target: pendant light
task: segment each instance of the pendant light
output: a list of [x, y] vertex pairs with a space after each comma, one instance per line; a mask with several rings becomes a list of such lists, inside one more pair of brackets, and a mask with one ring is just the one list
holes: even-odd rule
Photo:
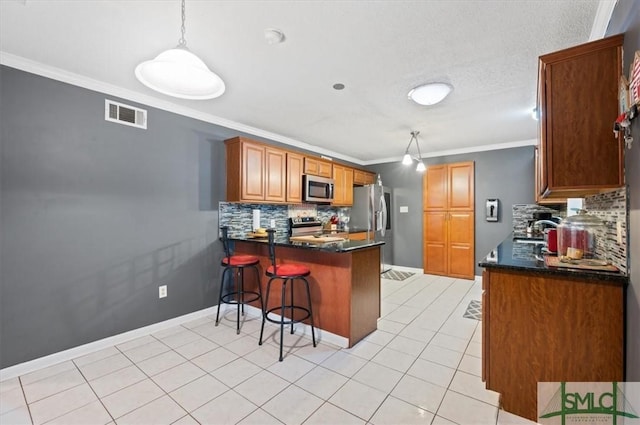
[[169, 96], [186, 99], [203, 100], [217, 98], [225, 92], [225, 85], [221, 78], [207, 67], [205, 63], [187, 48], [185, 37], [185, 0], [182, 0], [181, 5], [182, 18], [181, 35], [178, 44], [175, 48], [164, 51], [152, 60], [140, 63], [135, 70], [136, 77], [144, 85], [156, 91]]
[[407, 166], [412, 164], [414, 159], [409, 153], [411, 145], [414, 141], [416, 145], [419, 157], [415, 158], [418, 163], [415, 170], [421, 173], [425, 171], [426, 167], [422, 159], [418, 139], [419, 131], [413, 131], [409, 134], [411, 134], [411, 138], [409, 143], [406, 149], [405, 154], [403, 157], [402, 164]]

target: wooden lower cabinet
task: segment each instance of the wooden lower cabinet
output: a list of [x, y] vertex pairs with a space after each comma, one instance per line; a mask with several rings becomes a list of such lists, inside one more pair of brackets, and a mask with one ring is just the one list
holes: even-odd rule
[[470, 279], [474, 278], [474, 212], [456, 211], [452, 212], [444, 211], [425, 211], [423, 215], [424, 240], [423, 244], [424, 270], [425, 274], [435, 274]]
[[483, 374], [487, 389], [501, 393], [501, 405], [504, 410], [537, 422], [537, 382], [571, 382], [624, 381], [624, 286], [619, 283], [589, 280], [559, 275], [538, 274], [489, 268], [483, 272], [482, 338]]

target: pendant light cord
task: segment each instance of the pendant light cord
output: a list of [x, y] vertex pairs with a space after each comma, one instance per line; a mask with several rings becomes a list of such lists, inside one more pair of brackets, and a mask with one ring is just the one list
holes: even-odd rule
[[419, 144], [418, 139], [417, 135], [418, 137], [419, 132], [412, 132], [412, 135], [415, 139], [418, 152], [418, 161], [422, 162], [422, 159]]
[[185, 0], [182, 0], [181, 7], [181, 37], [179, 41], [178, 47], [181, 47], [186, 48], [186, 43], [185, 34], [186, 30], [185, 25]]

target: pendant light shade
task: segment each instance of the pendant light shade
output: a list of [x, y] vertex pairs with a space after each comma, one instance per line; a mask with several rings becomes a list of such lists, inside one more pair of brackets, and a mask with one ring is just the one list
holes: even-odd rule
[[179, 98], [200, 100], [217, 98], [225, 92], [225, 85], [221, 78], [209, 69], [204, 62], [187, 48], [185, 37], [185, 0], [182, 0], [182, 23], [181, 30], [182, 34], [177, 47], [162, 52], [152, 60], [140, 63], [135, 70], [136, 78], [144, 85], [156, 91], [166, 95]]
[[225, 92], [225, 84], [219, 76], [209, 70], [203, 61], [184, 47], [180, 46], [160, 53], [155, 59], [143, 62], [136, 67], [135, 74], [139, 81], [148, 87], [163, 94], [179, 98], [200, 100], [217, 98]]
[[413, 161], [413, 160], [410, 154], [406, 152], [403, 158], [402, 163], [404, 165], [410, 165]]

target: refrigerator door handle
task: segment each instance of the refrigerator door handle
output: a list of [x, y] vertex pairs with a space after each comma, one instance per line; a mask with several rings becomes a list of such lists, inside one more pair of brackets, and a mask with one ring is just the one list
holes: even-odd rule
[[380, 228], [381, 236], [384, 238], [387, 225], [387, 222], [388, 216], [386, 204], [384, 196], [384, 194], [382, 194], [380, 198], [380, 206], [382, 213], [382, 218]]

